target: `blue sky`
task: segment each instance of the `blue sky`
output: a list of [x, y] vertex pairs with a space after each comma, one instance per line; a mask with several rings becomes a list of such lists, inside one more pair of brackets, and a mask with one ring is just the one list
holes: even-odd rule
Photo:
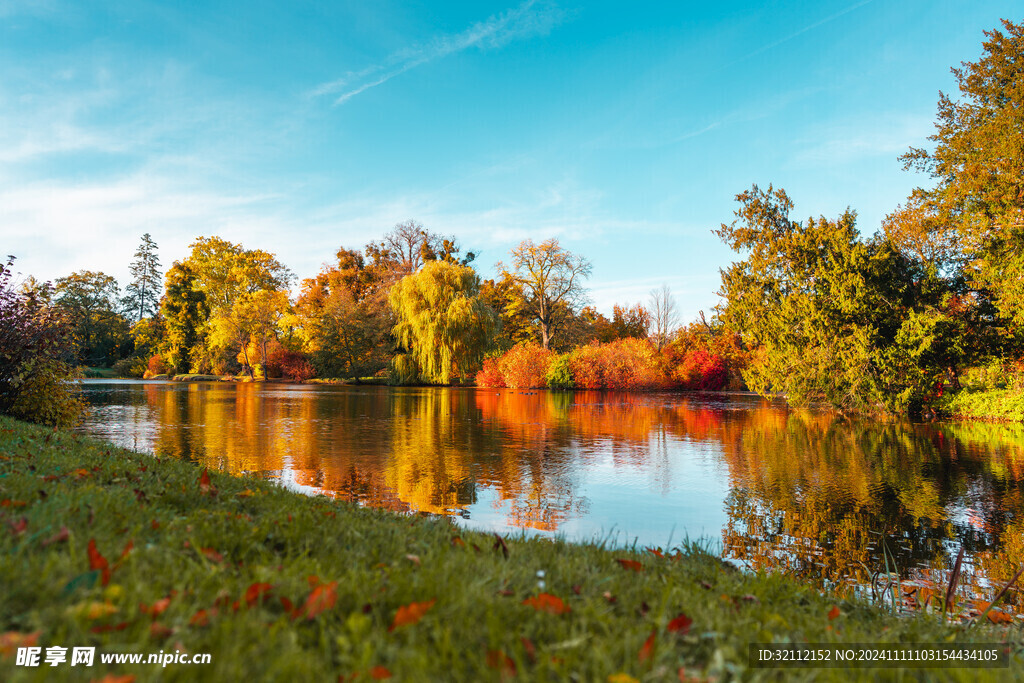
[[309, 277], [341, 247], [360, 247], [410, 217], [480, 253], [476, 266], [485, 278], [520, 240], [553, 238], [592, 260], [591, 297], [599, 308], [645, 300], [650, 289], [669, 283], [687, 321], [715, 304], [720, 269], [734, 257], [710, 232], [735, 210], [734, 196], [754, 183], [784, 187], [795, 201], [797, 217], [857, 210], [861, 231], [870, 234], [923, 178], [902, 170], [896, 157], [912, 145], [927, 145], [939, 90], [955, 91], [949, 67], [981, 56], [982, 31], [1022, 17], [1019, 2], [925, 0], [749, 3], [478, 2], [195, 2], [0, 0], [0, 252], [15, 254], [20, 272], [49, 280], [79, 269], [102, 270], [127, 283], [128, 263], [144, 231], [156, 240], [165, 269], [200, 235], [216, 235], [275, 253], [300, 277]]

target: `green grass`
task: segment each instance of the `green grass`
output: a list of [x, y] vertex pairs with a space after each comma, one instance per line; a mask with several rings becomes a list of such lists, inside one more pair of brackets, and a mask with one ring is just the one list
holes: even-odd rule
[[1017, 388], [989, 388], [985, 389], [966, 389], [943, 398], [940, 407], [944, 412], [956, 417], [976, 419], [991, 419], [1013, 421], [1024, 421], [1024, 392]]
[[[500, 680], [513, 666], [522, 680], [604, 681], [620, 672], [641, 680], [677, 680], [681, 666], [690, 676], [763, 680], [847, 679], [858, 674], [835, 669], [761, 670], [747, 668], [749, 642], [976, 642], [1008, 639], [1017, 659], [1010, 670], [939, 669], [927, 676], [947, 680], [1022, 680], [1020, 630], [944, 625], [931, 615], [899, 618], [871, 605], [823, 596], [780, 575], [744, 575], [691, 544], [672, 559], [636, 549], [626, 551], [533, 538], [506, 538], [507, 557], [493, 535], [466, 532], [444, 519], [400, 515], [292, 493], [270, 483], [210, 472], [211, 488], [204, 489], [200, 471], [189, 463], [132, 453], [95, 440], [0, 418], [0, 634], [38, 634], [38, 646], [96, 646], [95, 667], [16, 667], [14, 656], [0, 654], [0, 680], [89, 680], [111, 673], [137, 675], [138, 680], [331, 681], [358, 673], [358, 681], [387, 669], [395, 680]], [[100, 653], [161, 652], [211, 653], [212, 663], [204, 665], [100, 665]], [[333, 586], [336, 601], [311, 619], [301, 612], [317, 581]], [[435, 601], [419, 622], [390, 629], [403, 605]], [[523, 603], [543, 592], [559, 597], [572, 611], [553, 615]], [[926, 677], [893, 669], [864, 669], [858, 677], [906, 680]], [[112, 568], [107, 586], [88, 552], [90, 539]], [[246, 590], [256, 583], [272, 585], [268, 599], [246, 605]], [[688, 633], [667, 631], [668, 623], [683, 613], [693, 620]], [[154, 617], [148, 607], [169, 596], [165, 611]], [[645, 659], [640, 652], [653, 633], [655, 645]], [[624, 567], [619, 559], [641, 562], [641, 572]]]

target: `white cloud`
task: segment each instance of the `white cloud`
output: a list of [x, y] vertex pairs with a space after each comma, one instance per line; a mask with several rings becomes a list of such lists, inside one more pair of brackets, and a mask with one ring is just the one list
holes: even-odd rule
[[340, 104], [371, 88], [378, 86], [418, 66], [470, 48], [487, 49], [497, 49], [515, 40], [546, 34], [564, 18], [564, 13], [556, 7], [536, 0], [527, 0], [518, 6], [474, 24], [460, 33], [439, 36], [427, 44], [395, 53], [381, 64], [371, 66], [355, 72], [350, 72], [338, 79], [321, 84], [312, 90], [311, 95], [318, 96], [339, 93], [333, 103]]

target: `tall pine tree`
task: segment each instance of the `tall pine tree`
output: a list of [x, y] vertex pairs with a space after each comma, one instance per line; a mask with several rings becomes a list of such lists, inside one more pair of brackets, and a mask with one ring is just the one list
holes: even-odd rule
[[134, 254], [135, 258], [130, 268], [131, 281], [124, 290], [126, 294], [122, 301], [126, 316], [133, 322], [138, 322], [145, 318], [156, 314], [162, 288], [162, 274], [159, 269], [161, 264], [157, 255], [157, 245], [151, 238], [150, 233], [145, 233], [142, 238], [140, 245]]

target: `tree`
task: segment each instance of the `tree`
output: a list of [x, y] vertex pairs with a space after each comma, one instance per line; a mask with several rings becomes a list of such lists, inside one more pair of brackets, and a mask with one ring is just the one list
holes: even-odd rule
[[586, 302], [586, 292], [581, 282], [590, 275], [592, 267], [589, 261], [562, 248], [556, 239], [551, 238], [538, 245], [531, 240], [525, 240], [512, 250], [512, 270], [506, 270], [499, 262], [498, 266], [502, 273], [521, 287], [528, 310], [539, 326], [542, 346], [546, 349], [551, 347], [552, 338], [571, 315]]
[[628, 307], [617, 304], [613, 305], [613, 316], [611, 327], [613, 335], [612, 339], [637, 338], [646, 338], [648, 335], [647, 331], [650, 325], [650, 314], [640, 303]]
[[1001, 313], [1019, 326], [1024, 324], [1024, 25], [1002, 20], [1003, 30], [987, 31], [983, 55], [977, 62], [966, 62], [952, 70], [961, 95], [958, 101], [940, 92], [935, 133], [928, 138], [934, 143], [934, 149], [913, 148], [901, 158], [906, 168], [924, 172], [936, 182], [934, 188], [916, 188], [907, 204], [887, 219], [886, 231], [903, 249], [911, 249], [933, 262], [938, 270], [953, 271], [961, 269], [973, 289], [971, 297], [980, 304], [990, 296]]
[[54, 305], [65, 311], [74, 326], [79, 362], [86, 365], [110, 365], [128, 352], [130, 343], [128, 323], [119, 312], [118, 284], [114, 278], [101, 272], [82, 270], [56, 280], [54, 292]]
[[209, 308], [206, 303], [206, 294], [197, 289], [198, 280], [192, 268], [187, 262], [181, 263], [175, 262], [166, 274], [166, 289], [161, 305], [161, 313], [165, 322], [166, 332], [162, 348], [167, 362], [177, 373], [181, 374], [190, 372], [193, 351], [197, 350], [201, 340], [202, 330], [209, 316]]
[[664, 283], [660, 288], [652, 289], [649, 294], [650, 328], [650, 336], [659, 352], [669, 340], [679, 323], [679, 314], [675, 300], [668, 285]]
[[716, 234], [735, 251], [746, 252], [747, 258], [722, 271], [721, 317], [727, 328], [741, 333], [748, 347], [762, 347], [743, 377], [751, 389], [760, 393], [782, 393], [796, 406], [822, 400], [842, 410], [900, 413], [919, 405], [948, 364], [963, 361], [947, 354], [965, 346], [955, 339], [957, 330], [929, 292], [921, 289], [923, 265], [900, 254], [891, 242], [883, 238], [861, 240], [855, 226], [855, 215], [848, 210], [836, 220], [810, 219], [802, 223], [788, 218], [794, 205], [782, 189], [762, 191], [756, 186], [736, 197], [741, 205], [732, 224], [723, 224]]
[[390, 301], [398, 320], [394, 330], [395, 337], [409, 350], [419, 366], [420, 374], [429, 381], [446, 384], [455, 376], [469, 377], [481, 362], [495, 326], [495, 314], [479, 297], [480, 281], [475, 272], [467, 266], [438, 260], [427, 263], [420, 271], [406, 276], [391, 290]]
[[417, 271], [427, 262], [439, 260], [466, 265], [475, 259], [474, 252], [469, 252], [461, 259], [457, 258], [461, 250], [454, 237], [436, 234], [426, 230], [422, 224], [411, 219], [396, 225], [381, 241], [368, 244], [365, 251], [367, 257], [371, 258], [371, 265], [377, 276], [389, 286], [403, 277]]
[[135, 258], [130, 267], [131, 281], [126, 287], [122, 303], [129, 319], [136, 323], [147, 317], [155, 315], [159, 304], [162, 275], [159, 269], [161, 264], [157, 255], [157, 246], [148, 233], [144, 233], [139, 247], [134, 254]]

